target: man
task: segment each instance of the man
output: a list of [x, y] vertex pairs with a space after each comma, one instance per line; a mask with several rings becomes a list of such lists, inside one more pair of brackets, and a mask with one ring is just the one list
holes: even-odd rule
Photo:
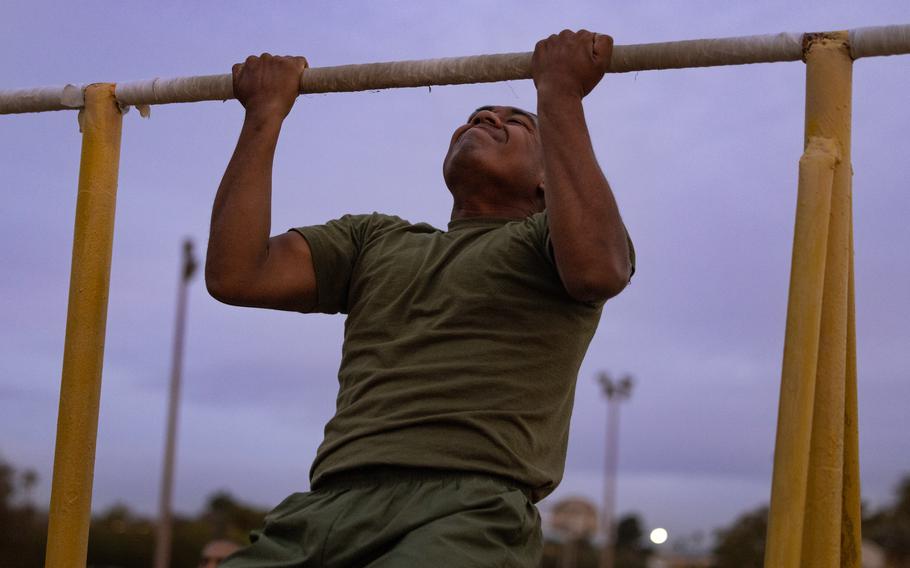
[[218, 568], [228, 556], [241, 548], [238, 544], [230, 540], [222, 539], [217, 539], [208, 542], [203, 548], [199, 558], [198, 568]]
[[207, 286], [214, 297], [229, 304], [297, 311], [347, 314], [336, 414], [329, 423], [311, 470], [311, 492], [292, 495], [272, 512], [252, 545], [227, 561], [230, 567], [303, 566], [371, 567], [424, 566], [537, 566], [541, 549], [539, 519], [534, 503], [553, 491], [562, 477], [577, 371], [598, 322], [603, 303], [626, 287], [634, 268], [634, 255], [612, 193], [594, 157], [583, 113], [582, 99], [598, 84], [609, 64], [613, 40], [606, 35], [566, 31], [537, 43], [531, 65], [538, 96], [537, 116], [513, 107], [494, 106], [477, 109], [454, 133], [442, 169], [454, 203], [448, 232], [381, 214], [349, 215], [323, 225], [298, 228], [270, 239], [271, 167], [282, 121], [291, 109], [306, 62], [303, 58], [253, 57], [234, 67], [234, 92], [247, 111], [240, 137], [215, 199], [206, 269]]

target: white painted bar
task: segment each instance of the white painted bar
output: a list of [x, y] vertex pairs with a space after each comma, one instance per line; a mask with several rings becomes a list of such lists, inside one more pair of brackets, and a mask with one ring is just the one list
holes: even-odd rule
[[[505, 81], [530, 78], [531, 53], [527, 52], [408, 61], [373, 63], [311, 68], [302, 75], [300, 93], [314, 93], [365, 91], [382, 89]], [[794, 61], [803, 59], [803, 33], [780, 33], [776, 34], [615, 46], [610, 71], [616, 73], [639, 71]], [[233, 99], [231, 76], [226, 74], [163, 79], [159, 78], [117, 84], [116, 95], [120, 104], [137, 106]], [[81, 108], [83, 86], [68, 85], [64, 86], [0, 91], [0, 114], [28, 113]], [[855, 58], [903, 54], [910, 53], [910, 24], [850, 29], [851, 54]]]

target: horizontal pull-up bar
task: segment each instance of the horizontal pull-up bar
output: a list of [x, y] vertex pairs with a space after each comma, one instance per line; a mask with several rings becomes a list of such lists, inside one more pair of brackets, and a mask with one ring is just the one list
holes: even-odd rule
[[[511, 53], [425, 60], [348, 65], [308, 69], [302, 76], [300, 93], [350, 92], [395, 88], [505, 81], [530, 78], [531, 53]], [[610, 71], [616, 73], [636, 71], [794, 61], [803, 59], [804, 39], [826, 34], [781, 33], [777, 34], [615, 46]], [[154, 79], [117, 84], [116, 99], [123, 105], [144, 105], [233, 99], [231, 74], [165, 79]], [[84, 87], [64, 86], [0, 91], [0, 114], [27, 113], [82, 108]], [[910, 24], [860, 28], [848, 31], [852, 59], [910, 53]]]

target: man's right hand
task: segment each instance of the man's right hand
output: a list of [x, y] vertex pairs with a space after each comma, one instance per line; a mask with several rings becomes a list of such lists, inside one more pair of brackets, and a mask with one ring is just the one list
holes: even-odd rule
[[298, 93], [301, 74], [307, 65], [303, 57], [276, 57], [264, 54], [233, 67], [234, 94], [246, 109], [246, 116], [236, 148], [223, 177], [214, 202], [206, 263], [206, 284], [213, 297], [228, 304], [308, 312], [317, 305], [317, 295], [315, 272], [308, 243], [299, 233], [286, 233], [270, 238], [271, 220], [272, 166], [282, 122], [292, 108]]
[[299, 93], [300, 78], [308, 64], [304, 57], [288, 56], [273, 56], [264, 52], [260, 57], [249, 56], [243, 64], [235, 64], [232, 69], [233, 89], [234, 95], [245, 108], [248, 115], [282, 120], [288, 115]]

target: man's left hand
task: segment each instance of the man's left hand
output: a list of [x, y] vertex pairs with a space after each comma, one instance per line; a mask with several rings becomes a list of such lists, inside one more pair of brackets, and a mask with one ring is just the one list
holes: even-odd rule
[[552, 35], [536, 44], [532, 59], [532, 75], [538, 93], [553, 93], [584, 97], [598, 84], [609, 67], [612, 55], [613, 41], [611, 36], [582, 30], [575, 32], [564, 30], [560, 33]]

